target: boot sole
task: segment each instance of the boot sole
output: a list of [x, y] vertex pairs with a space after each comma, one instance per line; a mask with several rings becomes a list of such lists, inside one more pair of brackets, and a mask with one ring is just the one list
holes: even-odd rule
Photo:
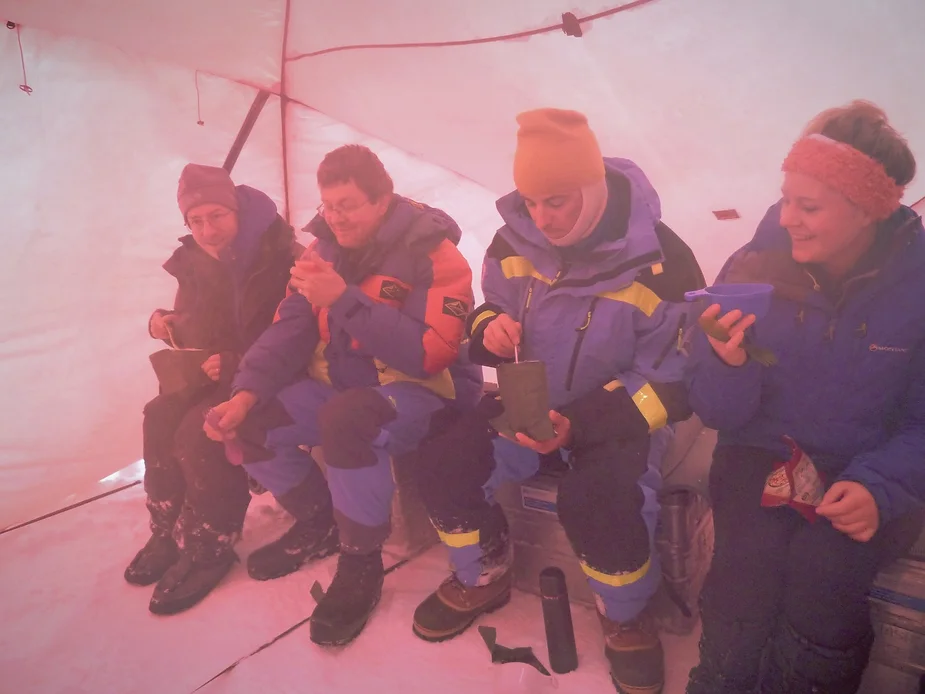
[[303, 561], [289, 571], [281, 572], [277, 572], [270, 574], [256, 574], [251, 572], [250, 566], [248, 566], [248, 574], [253, 580], [263, 581], [274, 580], [295, 573], [307, 564], [332, 556], [339, 552], [339, 544], [332, 548], [315, 553], [305, 557]]
[[318, 646], [335, 647], [346, 646], [357, 638], [364, 629], [368, 622], [371, 616], [381, 599], [381, 590], [380, 593], [365, 616], [353, 625], [351, 630], [348, 635], [341, 639], [333, 640], [322, 640], [316, 639], [314, 635], [310, 633], [310, 640]]
[[209, 594], [208, 593], [188, 599], [183, 601], [162, 603], [158, 602], [153, 602], [149, 603], [149, 611], [153, 614], [159, 616], [169, 616], [183, 612], [193, 607], [204, 599]]
[[148, 606], [151, 613], [158, 616], [170, 616], [187, 610], [193, 607], [202, 601], [212, 592], [219, 587], [231, 572], [234, 566], [233, 563], [216, 583], [206, 592], [199, 594], [190, 595], [186, 599], [173, 601], [155, 601], [153, 596]]
[[412, 628], [413, 633], [418, 637], [423, 640], [430, 643], [440, 643], [451, 639], [461, 634], [471, 627], [480, 616], [490, 614], [509, 604], [513, 590], [509, 589], [488, 603], [482, 608], [473, 614], [470, 619], [454, 630], [445, 632], [438, 632], [428, 631], [426, 634], [421, 631], [416, 623], [413, 623]]
[[169, 562], [161, 571], [150, 573], [145, 576], [132, 575], [131, 570], [131, 564], [124, 571], [123, 576], [126, 582], [131, 585], [136, 586], [145, 587], [156, 584], [179, 559], [179, 554], [174, 554]]

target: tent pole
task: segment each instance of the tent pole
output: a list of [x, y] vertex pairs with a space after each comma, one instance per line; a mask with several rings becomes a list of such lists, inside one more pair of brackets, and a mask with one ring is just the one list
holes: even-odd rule
[[260, 114], [270, 95], [270, 92], [261, 90], [257, 94], [248, 112], [225, 160], [223, 167], [226, 171], [231, 172]]
[[289, 98], [287, 94], [287, 61], [289, 30], [291, 11], [291, 0], [286, 0], [281, 51], [281, 65], [279, 94], [280, 98], [281, 131], [282, 147], [283, 191], [286, 221], [291, 224], [291, 210], [289, 188], [287, 117]]

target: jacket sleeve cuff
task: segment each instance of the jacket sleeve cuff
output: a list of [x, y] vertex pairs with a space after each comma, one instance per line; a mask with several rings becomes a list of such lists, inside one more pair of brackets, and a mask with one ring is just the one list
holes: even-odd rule
[[466, 332], [471, 337], [483, 333], [488, 324], [498, 316], [504, 312], [501, 307], [490, 302], [486, 302], [471, 312], [466, 321]]
[[[163, 309], [157, 309], [149, 316], [148, 327], [148, 333], [151, 338], [156, 339], [152, 332], [152, 324], [155, 317], [161, 316], [172, 315], [174, 311]], [[169, 344], [169, 341], [163, 340], [164, 342]]]
[[711, 349], [709, 354], [705, 356], [702, 368], [697, 369], [698, 380], [697, 387], [699, 398], [712, 402], [724, 402], [739, 397], [743, 394], [754, 392], [760, 389], [763, 366], [758, 362], [750, 358], [742, 366], [730, 366], [720, 359]]
[[329, 315], [342, 325], [347, 325], [356, 314], [363, 308], [369, 305], [370, 301], [358, 286], [352, 285], [348, 285], [346, 289], [336, 301], [329, 307]]
[[908, 508], [903, 508], [899, 498], [891, 497], [884, 483], [878, 483], [879, 476], [871, 475], [869, 470], [863, 475], [850, 464], [834, 481], [848, 481], [855, 482], [864, 486], [874, 499], [878, 512], [880, 529], [890, 521], [908, 512], [913, 511], [916, 507], [910, 505]]
[[473, 363], [491, 368], [495, 368], [501, 364], [512, 360], [500, 357], [491, 352], [484, 347], [484, 333], [488, 325], [504, 312], [499, 306], [486, 302], [471, 313], [467, 320], [466, 331], [470, 337], [468, 357]]
[[235, 379], [230, 391], [230, 397], [233, 397], [239, 393], [245, 391], [252, 393], [256, 397], [255, 406], [263, 404], [272, 398], [269, 393], [263, 392], [258, 388], [245, 382], [241, 382]]

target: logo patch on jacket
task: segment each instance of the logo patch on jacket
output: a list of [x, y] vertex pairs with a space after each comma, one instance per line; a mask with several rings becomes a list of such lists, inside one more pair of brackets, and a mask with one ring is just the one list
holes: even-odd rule
[[450, 297], [443, 297], [443, 313], [455, 317], [462, 319], [465, 319], [468, 314], [468, 309], [466, 303], [462, 300]]
[[410, 291], [397, 282], [390, 280], [383, 280], [381, 285], [379, 294], [380, 298], [395, 301], [404, 301]]

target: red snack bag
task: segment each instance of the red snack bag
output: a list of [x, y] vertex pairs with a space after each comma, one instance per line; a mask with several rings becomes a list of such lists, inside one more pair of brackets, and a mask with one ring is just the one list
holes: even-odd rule
[[768, 475], [761, 499], [761, 505], [765, 507], [790, 506], [812, 523], [816, 518], [816, 508], [821, 502], [825, 492], [824, 481], [810, 458], [793, 439], [784, 437], [791, 449], [792, 454], [789, 460], [776, 463], [772, 472]]

